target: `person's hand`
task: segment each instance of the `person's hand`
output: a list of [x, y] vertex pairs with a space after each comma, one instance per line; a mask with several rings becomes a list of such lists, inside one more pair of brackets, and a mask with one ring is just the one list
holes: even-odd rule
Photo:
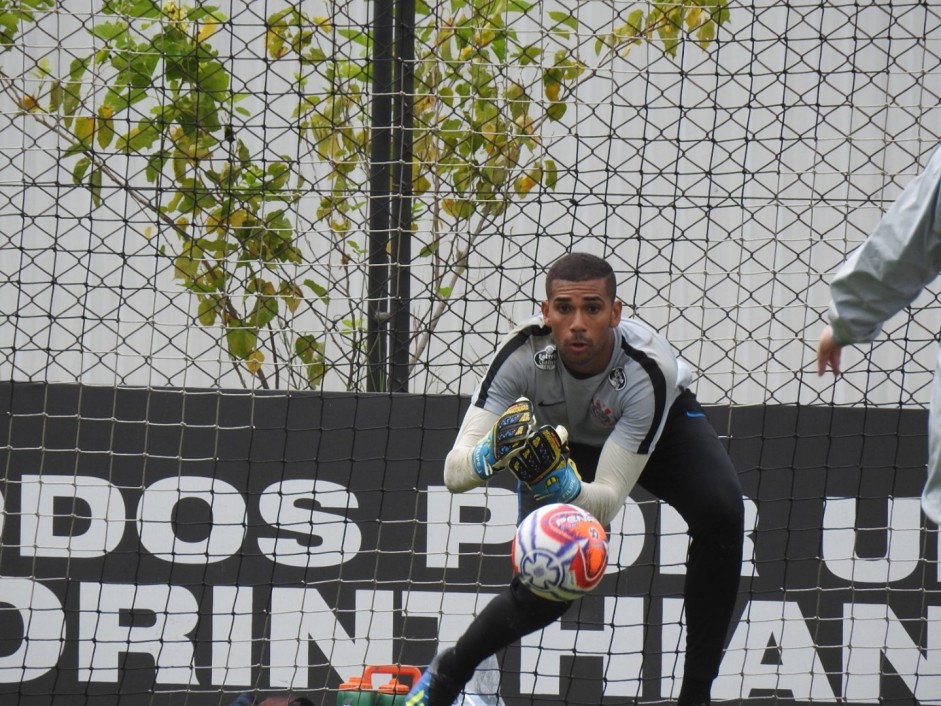
[[537, 501], [548, 501], [556, 503], [567, 503], [575, 499], [581, 493], [581, 478], [574, 463], [569, 457], [567, 438], [568, 434], [564, 427], [553, 427], [546, 425], [538, 429], [529, 436], [520, 452], [511, 459], [507, 466], [515, 476], [529, 487]]
[[536, 423], [532, 405], [528, 399], [521, 397], [515, 402], [501, 415], [488, 433], [477, 443], [472, 452], [472, 465], [477, 475], [482, 479], [487, 480], [497, 471], [505, 468], [509, 460], [521, 451]]
[[817, 361], [817, 369], [818, 375], [823, 375], [826, 371], [828, 367], [832, 369], [835, 376], [839, 377], [841, 374], [841, 356], [842, 346], [835, 341], [831, 326], [827, 325], [821, 332], [816, 353]]

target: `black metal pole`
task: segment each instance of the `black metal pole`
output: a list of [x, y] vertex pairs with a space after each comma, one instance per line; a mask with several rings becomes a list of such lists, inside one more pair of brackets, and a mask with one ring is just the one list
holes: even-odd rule
[[387, 387], [386, 358], [387, 343], [386, 336], [388, 316], [387, 305], [389, 275], [387, 247], [390, 234], [390, 167], [393, 79], [394, 0], [374, 0], [373, 34], [372, 97], [370, 172], [369, 229], [367, 287], [367, 362], [368, 368], [367, 391], [385, 391]]
[[411, 330], [410, 297], [410, 284], [412, 209], [412, 180], [414, 101], [415, 0], [398, 0], [395, 25], [396, 85], [393, 119], [393, 168], [391, 228], [392, 248], [391, 284], [390, 377], [390, 390], [396, 392], [408, 392]]

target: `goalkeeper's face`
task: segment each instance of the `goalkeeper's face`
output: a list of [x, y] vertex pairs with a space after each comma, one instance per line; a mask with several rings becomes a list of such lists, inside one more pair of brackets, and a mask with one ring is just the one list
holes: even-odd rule
[[606, 367], [613, 353], [614, 334], [613, 329], [620, 323], [622, 306], [620, 301], [612, 298], [604, 279], [580, 281], [557, 280], [552, 282], [547, 301], [542, 302], [542, 313], [563, 362], [570, 372], [579, 375], [593, 375], [602, 372]]

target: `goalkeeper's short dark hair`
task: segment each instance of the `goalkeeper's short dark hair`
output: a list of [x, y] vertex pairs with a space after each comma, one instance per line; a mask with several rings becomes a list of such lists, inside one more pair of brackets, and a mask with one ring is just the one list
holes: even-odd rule
[[616, 278], [612, 267], [603, 259], [587, 253], [579, 252], [572, 252], [561, 257], [552, 264], [547, 272], [545, 285], [547, 296], [549, 298], [552, 285], [556, 280], [579, 282], [597, 279], [604, 279], [607, 291], [613, 302], [616, 296]]

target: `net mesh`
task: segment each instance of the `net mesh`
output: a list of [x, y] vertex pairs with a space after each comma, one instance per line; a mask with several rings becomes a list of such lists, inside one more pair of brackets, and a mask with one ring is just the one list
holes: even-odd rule
[[[830, 274], [873, 228], [941, 139], [941, 11], [930, 2], [646, 2], [417, 3], [412, 60], [401, 58], [405, 3], [247, 2], [183, 5], [175, 1], [0, 1], [0, 377], [4, 402], [3, 544], [0, 556], [0, 691], [17, 706], [61, 704], [231, 703], [234, 691], [296, 687], [335, 701], [338, 682], [376, 660], [425, 664], [504, 583], [516, 501], [509, 485], [456, 498], [441, 488], [440, 467], [465, 403], [503, 333], [538, 309], [546, 266], [568, 249], [591, 251], [612, 263], [626, 312], [662, 331], [697, 372], [697, 398], [720, 411], [714, 419], [744, 479], [750, 528], [741, 608], [715, 698], [794, 698], [799, 702], [937, 701], [939, 679], [937, 533], [922, 526], [917, 504], [924, 464], [923, 426], [941, 321], [936, 282], [890, 322], [872, 347], [846, 349], [843, 379], [817, 378], [813, 352], [826, 312]], [[682, 667], [683, 521], [641, 494], [618, 516], [618, 573], [578, 614], [502, 657], [507, 702], [675, 699]], [[392, 388], [414, 396], [363, 396]]]
[[[43, 3], [42, 21], [21, 22], [4, 55], [3, 246], [3, 378], [127, 385], [359, 390], [367, 387], [369, 302], [385, 312], [401, 302], [393, 286], [369, 290], [370, 273], [388, 283], [392, 265], [401, 261], [409, 275], [407, 340], [410, 391], [466, 394], [503, 330], [535, 310], [545, 266], [566, 249], [582, 248], [611, 259], [630, 312], [664, 331], [701, 375], [699, 394], [707, 403], [830, 402], [828, 387], [805, 375], [811, 351], [802, 339], [822, 321], [828, 274], [871, 229], [938, 140], [939, 15], [930, 4], [766, 3], [732, 6], [714, 41], [701, 47], [691, 29], [667, 56], [661, 39], [609, 50], [598, 39], [627, 22], [631, 6], [589, 1], [572, 12], [547, 4], [505, 17], [502, 54], [478, 36], [495, 26], [483, 10], [437, 8], [417, 15], [415, 143], [410, 259], [370, 258], [370, 185], [366, 159], [371, 85], [360, 74], [370, 65], [369, 6], [312, 7], [294, 15], [274, 6], [234, 3], [224, 19], [171, 4], [135, 18], [122, 3], [107, 3], [103, 13]], [[923, 405], [936, 322], [928, 293], [919, 318], [894, 321], [868, 364], [854, 358], [838, 397]], [[151, 55], [157, 36], [170, 43], [173, 28], [192, 40], [185, 50], [213, 54], [195, 88]], [[460, 104], [452, 98], [477, 80], [492, 106]], [[567, 62], [581, 68], [553, 84], [549, 67]], [[198, 87], [213, 100], [206, 116], [193, 107]], [[439, 28], [458, 23], [463, 40], [449, 44]], [[260, 224], [267, 232], [252, 245], [249, 227]], [[526, 134], [508, 125], [513, 116], [530, 125]], [[494, 109], [490, 122], [471, 113]]]

